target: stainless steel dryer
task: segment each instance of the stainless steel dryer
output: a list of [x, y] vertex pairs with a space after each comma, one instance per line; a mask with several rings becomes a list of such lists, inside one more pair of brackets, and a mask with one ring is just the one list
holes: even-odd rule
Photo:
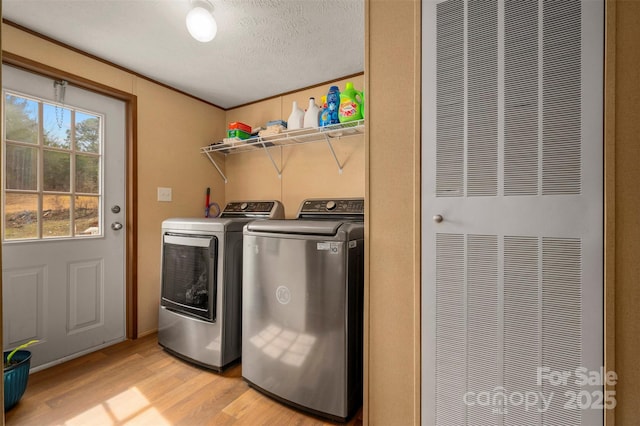
[[276, 399], [314, 414], [343, 422], [354, 414], [362, 403], [362, 376], [364, 228], [364, 199], [340, 199], [335, 200], [307, 200], [303, 202], [295, 220], [258, 221], [247, 224], [244, 229], [242, 375], [249, 385]]
[[284, 219], [284, 209], [279, 201], [242, 201], [228, 203], [219, 218], [178, 218], [165, 220], [162, 225], [161, 299], [160, 303], [158, 341], [170, 353], [202, 366], [219, 371], [238, 359], [241, 354], [242, 227], [250, 221], [262, 218]]

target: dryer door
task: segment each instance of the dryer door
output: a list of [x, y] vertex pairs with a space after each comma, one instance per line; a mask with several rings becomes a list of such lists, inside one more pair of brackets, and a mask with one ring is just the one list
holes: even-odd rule
[[165, 233], [163, 239], [162, 278], [162, 292], [161, 305], [171, 310], [209, 321], [214, 322], [216, 318], [217, 269], [217, 256], [218, 240], [216, 236], [210, 235], [196, 235]]

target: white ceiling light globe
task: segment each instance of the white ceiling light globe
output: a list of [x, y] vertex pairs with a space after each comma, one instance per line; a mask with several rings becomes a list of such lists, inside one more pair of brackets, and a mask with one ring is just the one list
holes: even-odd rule
[[209, 42], [214, 38], [217, 32], [217, 24], [211, 13], [204, 8], [198, 6], [189, 11], [186, 17], [186, 22], [187, 28], [192, 37], [198, 41], [203, 42]]

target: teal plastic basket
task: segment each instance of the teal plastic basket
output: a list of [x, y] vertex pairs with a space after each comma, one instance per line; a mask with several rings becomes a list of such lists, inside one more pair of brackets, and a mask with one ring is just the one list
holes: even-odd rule
[[[12, 365], [4, 370], [4, 404], [5, 412], [14, 407], [19, 401], [23, 395], [26, 389], [29, 375], [31, 355], [31, 352], [26, 350], [19, 350], [12, 356]], [[6, 359], [10, 352], [4, 352], [4, 361], [6, 364]]]

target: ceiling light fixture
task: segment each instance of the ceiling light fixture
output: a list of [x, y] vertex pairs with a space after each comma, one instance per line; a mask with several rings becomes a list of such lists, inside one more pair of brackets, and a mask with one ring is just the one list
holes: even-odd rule
[[217, 30], [217, 24], [212, 14], [213, 7], [209, 1], [205, 0], [194, 0], [192, 3], [192, 8], [188, 13], [186, 17], [186, 22], [187, 28], [191, 36], [198, 41], [203, 42], [209, 42], [216, 36]]

